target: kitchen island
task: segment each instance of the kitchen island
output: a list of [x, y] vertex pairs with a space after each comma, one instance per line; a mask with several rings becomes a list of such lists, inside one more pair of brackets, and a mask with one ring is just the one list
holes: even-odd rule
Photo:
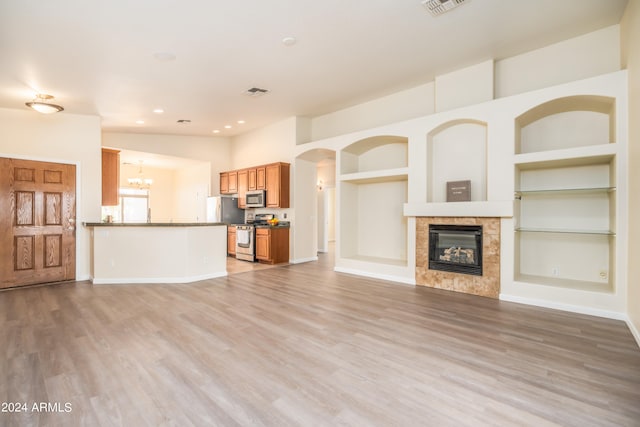
[[84, 226], [91, 229], [91, 275], [93, 284], [162, 283], [185, 283], [208, 279], [227, 275], [226, 264], [226, 248], [227, 228], [225, 223], [83, 223]]

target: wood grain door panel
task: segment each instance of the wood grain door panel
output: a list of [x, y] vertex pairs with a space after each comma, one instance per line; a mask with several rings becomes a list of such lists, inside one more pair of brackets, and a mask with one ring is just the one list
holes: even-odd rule
[[75, 190], [75, 166], [71, 165], [15, 159], [0, 158], [0, 225], [4, 232], [0, 236], [0, 288], [6, 288], [34, 284], [56, 282], [75, 279], [75, 215], [76, 211]]

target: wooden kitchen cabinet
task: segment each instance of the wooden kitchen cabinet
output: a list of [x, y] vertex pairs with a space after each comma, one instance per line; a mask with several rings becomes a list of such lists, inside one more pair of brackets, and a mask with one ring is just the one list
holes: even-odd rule
[[238, 171], [232, 171], [228, 172], [228, 194], [236, 194], [238, 191]]
[[102, 206], [117, 206], [119, 202], [120, 159], [119, 158], [119, 150], [103, 148], [102, 151]]
[[237, 184], [238, 206], [239, 208], [244, 209], [246, 208], [246, 194], [248, 187], [248, 170], [241, 170], [237, 172]]
[[257, 260], [264, 263], [275, 264], [289, 261], [289, 228], [283, 227], [262, 227], [256, 229], [255, 245], [256, 257]]
[[256, 168], [253, 168], [248, 170], [248, 191], [252, 191], [257, 189], [256, 174]]
[[229, 176], [228, 172], [222, 172], [224, 173], [220, 173], [220, 194], [229, 194]]
[[227, 231], [227, 252], [229, 256], [235, 256], [236, 254], [236, 227], [234, 226], [228, 226]]
[[243, 209], [246, 208], [246, 192], [256, 190], [266, 190], [266, 207], [275, 208], [290, 208], [290, 164], [279, 162], [273, 164], [257, 166], [253, 168], [230, 171], [220, 173], [220, 194], [238, 194], [238, 207]]
[[266, 167], [264, 166], [260, 166], [255, 169], [256, 171], [256, 190], [266, 190]]
[[279, 208], [289, 208], [290, 188], [290, 165], [287, 163], [276, 163], [265, 166], [266, 196], [266, 207]]

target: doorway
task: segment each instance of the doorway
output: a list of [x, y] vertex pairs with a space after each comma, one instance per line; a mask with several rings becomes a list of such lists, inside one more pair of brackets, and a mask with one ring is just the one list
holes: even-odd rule
[[0, 228], [7, 231], [0, 234], [0, 289], [29, 285], [74, 280], [76, 267], [76, 232], [76, 166], [72, 165], [17, 159], [0, 158]]
[[327, 149], [312, 149], [297, 156], [295, 164], [295, 217], [294, 252], [296, 262], [302, 262], [318, 260], [318, 254], [330, 252], [331, 243], [335, 238], [335, 194], [336, 168], [335, 151]]

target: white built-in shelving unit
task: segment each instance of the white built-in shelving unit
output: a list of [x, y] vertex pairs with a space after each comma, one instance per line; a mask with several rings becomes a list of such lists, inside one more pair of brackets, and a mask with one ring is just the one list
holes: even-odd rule
[[517, 282], [596, 292], [613, 292], [615, 285], [616, 189], [615, 99], [599, 96], [571, 96], [550, 101], [530, 110], [516, 119], [515, 190], [515, 278]]
[[408, 138], [396, 136], [375, 136], [358, 141], [342, 149], [340, 153], [338, 179], [340, 187], [340, 257], [339, 264], [348, 266], [350, 262], [360, 263], [357, 268], [364, 268], [362, 263], [371, 263], [366, 267], [375, 273], [380, 266], [403, 267], [407, 267], [407, 220], [403, 213], [403, 205], [407, 202], [408, 180]]

